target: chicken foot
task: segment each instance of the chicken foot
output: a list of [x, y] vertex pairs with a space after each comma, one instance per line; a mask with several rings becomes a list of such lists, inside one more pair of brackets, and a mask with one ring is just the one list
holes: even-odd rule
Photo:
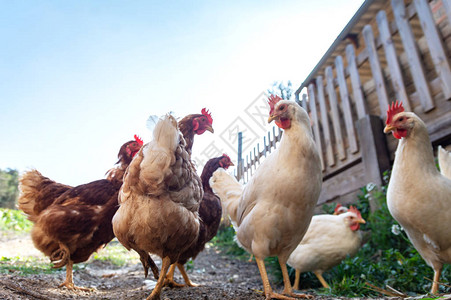
[[64, 287], [65, 287], [70, 290], [90, 291], [92, 291], [92, 289], [82, 287], [78, 287], [74, 285], [73, 280], [73, 261], [69, 259], [66, 265], [66, 277], [65, 281], [61, 284], [60, 283], [59, 288]]
[[160, 298], [161, 291], [164, 285], [164, 281], [165, 281], [168, 270], [171, 264], [171, 259], [167, 256], [163, 258], [162, 263], [161, 272], [159, 277], [157, 283], [152, 292], [146, 299], [147, 300], [159, 300]]
[[[188, 275], [185, 270], [183, 265], [179, 263], [177, 263], [171, 265], [167, 274], [164, 286], [179, 287], [189, 286], [190, 287], [196, 287], [200, 285], [195, 283], [194, 283], [190, 280]], [[185, 284], [186, 285], [175, 282], [174, 277], [175, 267], [177, 266], [185, 282]]]
[[191, 282], [184, 268], [184, 265], [177, 263], [177, 266], [182, 275], [187, 286], [194, 287], [196, 287], [200, 285], [192, 282]]
[[[290, 297], [280, 294], [273, 292], [272, 288], [271, 288], [266, 270], [263, 259], [262, 259], [255, 257], [256, 262], [259, 269], [263, 284], [264, 291], [266, 299], [266, 300], [275, 299], [290, 300], [294, 300], [295, 298]], [[290, 287], [291, 289], [291, 284]]]
[[165, 279], [164, 286], [177, 287], [182, 287], [185, 285], [175, 282], [174, 277], [174, 275], [176, 264], [172, 264], [169, 269]]
[[291, 283], [289, 277], [287, 268], [286, 264], [286, 260], [282, 260], [279, 256], [278, 260], [282, 271], [284, 285], [284, 289], [282, 293], [291, 297], [300, 298], [312, 299], [314, 297], [313, 296], [305, 294], [297, 294], [292, 291]]
[[317, 271], [316, 271], [314, 272], [313, 272], [316, 276], [323, 286], [325, 288], [329, 289], [330, 287], [326, 281], [325, 280], [321, 273]]

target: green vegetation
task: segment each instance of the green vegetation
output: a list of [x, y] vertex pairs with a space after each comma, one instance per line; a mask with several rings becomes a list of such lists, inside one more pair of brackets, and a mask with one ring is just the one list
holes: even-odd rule
[[9, 208], [14, 209], [19, 194], [18, 187], [19, 173], [16, 169], [11, 169], [1, 170], [0, 168], [0, 207]]
[[[389, 286], [408, 295], [427, 294], [430, 290], [433, 271], [424, 261], [408, 239], [405, 233], [396, 221], [391, 217], [386, 204], [386, 185], [379, 188], [372, 183], [361, 189], [361, 194], [355, 204], [367, 222], [361, 226], [365, 243], [359, 251], [356, 256], [347, 258], [339, 265], [324, 273], [324, 277], [331, 287], [330, 289], [323, 288], [314, 274], [309, 272], [301, 274], [301, 290], [315, 289], [316, 293], [339, 296], [352, 297], [382, 297], [381, 293], [372, 290], [368, 284], [384, 289]], [[221, 229], [212, 243], [222, 249], [226, 253], [248, 259], [249, 255], [235, 244], [233, 228]], [[282, 284], [282, 275], [276, 258], [267, 258], [268, 272]], [[447, 279], [451, 277], [451, 269], [449, 265], [445, 265], [441, 277], [441, 281], [446, 283]], [[324, 213], [332, 213], [336, 203], [323, 206]], [[440, 286], [440, 293], [451, 293], [451, 286]], [[378, 205], [379, 209], [371, 213], [370, 208], [370, 202]], [[294, 269], [288, 268], [292, 283], [294, 280]], [[388, 183], [388, 174], [385, 174], [385, 179]]]
[[[367, 222], [361, 228], [364, 233], [366, 242], [355, 257], [346, 259], [339, 265], [325, 273], [325, 278], [331, 285], [331, 293], [335, 295], [358, 296], [381, 296], [368, 288], [367, 282], [384, 290], [387, 285], [406, 294], [425, 294], [430, 291], [433, 274], [432, 268], [427, 265], [413, 246], [400, 226], [391, 216], [388, 210], [386, 202], [386, 186], [379, 188], [371, 184], [362, 189], [362, 193], [356, 205]], [[370, 197], [379, 204], [380, 208], [373, 213], [369, 212], [369, 201]], [[451, 275], [449, 266], [445, 265], [441, 278], [444, 282]], [[440, 286], [440, 292], [450, 292], [450, 287]]]
[[5, 231], [25, 232], [29, 232], [32, 226], [32, 222], [30, 222], [22, 211], [11, 209], [4, 208], [0, 208], [0, 230]]
[[46, 274], [53, 273], [58, 271], [57, 269], [53, 269], [51, 264], [49, 263], [48, 258], [45, 262], [42, 258], [28, 257], [0, 257], [0, 273], [5, 274], [9, 274], [13, 273], [17, 275], [42, 274]]

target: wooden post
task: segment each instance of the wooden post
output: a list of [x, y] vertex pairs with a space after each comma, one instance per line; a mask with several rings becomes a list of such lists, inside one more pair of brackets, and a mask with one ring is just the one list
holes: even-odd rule
[[237, 180], [240, 181], [240, 180], [243, 176], [243, 167], [242, 148], [242, 132], [238, 132], [238, 157], [237, 176]]
[[356, 136], [353, 117], [351, 107], [350, 99], [347, 86], [344, 69], [343, 60], [341, 56], [336, 56], [335, 63], [338, 83], [339, 85], [339, 89], [342, 105], [342, 109], [344, 116], [344, 120], [346, 128], [348, 139], [349, 147], [352, 154], [358, 152], [359, 148]]
[[377, 13], [376, 18], [380, 35], [381, 40], [384, 48], [388, 66], [390, 71], [390, 75], [393, 87], [396, 94], [396, 99], [402, 102], [404, 106], [407, 111], [412, 111], [405, 87], [404, 81], [402, 76], [402, 72], [399, 64], [393, 40], [390, 32], [389, 25], [385, 11], [382, 10]]
[[332, 146], [332, 140], [330, 128], [329, 123], [328, 114], [324, 92], [323, 77], [319, 75], [316, 79], [319, 106], [320, 108], [321, 119], [326, 150], [326, 159], [329, 166], [331, 167], [335, 165], [335, 159]]
[[414, 35], [410, 25], [403, 0], [391, 0], [391, 3], [395, 20], [407, 57], [408, 63], [409, 61], [410, 72], [424, 112], [430, 111], [435, 107], [427, 81], [422, 63], [420, 59], [420, 54], [416, 44]]
[[378, 57], [373, 31], [371, 25], [366, 24], [363, 28], [363, 31], [362, 31], [368, 53], [368, 57], [372, 73], [376, 86], [376, 92], [378, 97], [380, 109], [380, 115], [383, 116], [390, 102], [389, 102], [385, 85], [385, 80], [383, 75], [383, 71]]
[[320, 133], [319, 127], [318, 112], [317, 114], [316, 103], [315, 88], [314, 84], [310, 84], [308, 87], [309, 99], [309, 103], [312, 121], [310, 122], [313, 122], [313, 126], [314, 138], [320, 154], [320, 158], [323, 172], [325, 169], [325, 165], [323, 155], [323, 151]]
[[413, 2], [417, 12], [430, 52], [436, 71], [441, 81], [441, 88], [444, 95], [445, 99], [450, 100], [451, 98], [451, 69], [444, 49], [444, 45], [437, 28], [429, 5], [429, 1], [423, 0], [414, 0]]
[[342, 133], [342, 128], [340, 122], [340, 116], [337, 97], [335, 90], [334, 82], [333, 71], [331, 66], [327, 66], [325, 70], [326, 74], [327, 89], [329, 97], [329, 105], [331, 110], [332, 116], [332, 121], [335, 138], [336, 149], [338, 153], [338, 157], [341, 161], [346, 159], [346, 152], [345, 145]]
[[[383, 132], [383, 125], [380, 116], [368, 115], [357, 121], [357, 130], [360, 142], [362, 155], [362, 161], [365, 171], [365, 178], [367, 183], [372, 182], [380, 187], [383, 183], [383, 171], [390, 169], [390, 164], [389, 153], [386, 142], [386, 138]], [[378, 208], [378, 204], [370, 201], [371, 210], [373, 211]]]
[[354, 47], [351, 43], [346, 46], [346, 59], [347, 57], [349, 75], [351, 82], [354, 100], [356, 106], [358, 119], [362, 118], [366, 115], [368, 110], [367, 107], [362, 90], [360, 78], [359, 73], [357, 66], [355, 52]]

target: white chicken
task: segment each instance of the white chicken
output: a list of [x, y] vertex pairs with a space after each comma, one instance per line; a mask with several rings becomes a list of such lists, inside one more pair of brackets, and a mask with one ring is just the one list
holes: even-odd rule
[[[289, 296], [308, 297], [307, 295], [298, 295], [293, 293], [287, 270], [286, 263], [290, 254], [298, 245], [306, 232], [321, 190], [322, 176], [320, 157], [312, 136], [309, 117], [305, 110], [294, 102], [271, 96], [269, 102], [271, 110], [268, 122], [275, 120], [276, 125], [284, 130], [279, 147], [263, 161], [238, 198], [239, 188], [235, 183], [231, 191], [227, 190], [227, 184], [222, 185], [226, 190], [220, 191], [220, 185], [214, 175], [211, 181], [213, 189], [225, 203], [226, 210], [236, 225], [237, 238], [242, 247], [255, 256], [262, 280], [266, 299], [293, 299]], [[282, 270], [284, 285], [282, 294], [274, 293], [270, 285], [263, 259], [269, 256], [277, 256]]]
[[434, 278], [431, 291], [435, 295], [438, 291], [438, 284], [442, 268], [444, 263], [451, 263], [451, 180], [443, 175], [437, 170], [434, 160], [433, 151], [427, 129], [423, 121], [415, 114], [411, 112], [405, 112], [401, 104], [397, 103], [388, 108], [385, 133], [392, 132], [394, 137], [399, 139], [390, 181], [387, 192], [387, 202], [390, 213], [404, 229], [412, 243], [428, 265], [434, 269]]
[[112, 220], [114, 233], [118, 239], [128, 250], [133, 249], [139, 254], [146, 273], [151, 261], [148, 253], [156, 254], [162, 258], [161, 272], [157, 283], [151, 294], [147, 299], [160, 299], [160, 295], [169, 266], [177, 262], [181, 254], [197, 241], [200, 225], [198, 212], [203, 193], [202, 184], [190, 159], [190, 154], [186, 147], [186, 143], [174, 117], [168, 115], [158, 121], [153, 132], [154, 137], [151, 142], [143, 146], [131, 163], [124, 177], [124, 181], [119, 194], [119, 202], [120, 206]]
[[338, 207], [333, 215], [325, 214], [313, 216], [309, 227], [304, 237], [301, 242], [291, 254], [287, 262], [287, 264], [296, 270], [295, 276], [294, 289], [299, 289], [299, 279], [302, 272], [312, 271], [326, 289], [330, 287], [322, 276], [323, 272], [337, 265], [348, 256], [354, 256], [360, 248], [362, 237], [359, 230], [360, 224], [365, 222], [360, 213], [355, 207], [351, 206], [349, 210], [342, 206]]
[[438, 159], [440, 170], [441, 173], [448, 178], [451, 179], [451, 153], [446, 150], [440, 146], [438, 148]]

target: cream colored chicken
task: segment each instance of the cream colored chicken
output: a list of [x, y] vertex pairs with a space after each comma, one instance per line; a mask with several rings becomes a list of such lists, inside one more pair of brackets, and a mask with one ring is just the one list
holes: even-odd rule
[[[231, 218], [236, 224], [237, 239], [241, 246], [254, 255], [262, 278], [266, 299], [293, 299], [290, 297], [309, 297], [304, 295], [293, 293], [287, 270], [286, 263], [290, 254], [297, 246], [303, 237], [307, 229], [320, 193], [322, 182], [322, 175], [320, 157], [312, 137], [309, 117], [305, 110], [293, 101], [282, 100], [278, 97], [271, 97], [269, 102], [271, 110], [268, 122], [275, 121], [276, 125], [284, 130], [280, 144], [274, 152], [264, 160], [244, 189], [240, 197], [235, 196], [239, 190], [236, 186], [227, 202], [225, 206]], [[270, 285], [263, 260], [269, 256], [277, 256], [281, 267], [284, 280], [284, 289], [282, 294], [274, 293]], [[213, 178], [211, 181], [213, 190], [222, 198], [228, 194], [227, 190], [219, 191], [220, 184]]]
[[434, 279], [431, 290], [433, 294], [438, 293], [438, 284], [444, 263], [451, 263], [451, 180], [439, 172], [436, 167], [431, 144], [427, 129], [423, 121], [415, 114], [411, 112], [404, 112], [403, 106], [397, 103], [391, 106], [387, 112], [387, 119], [384, 133], [392, 132], [394, 137], [399, 139], [391, 176], [387, 192], [387, 202], [390, 213], [404, 229], [412, 243], [428, 265], [434, 269]]
[[151, 261], [149, 253], [156, 254], [162, 258], [161, 272], [157, 284], [148, 299], [159, 299], [166, 275], [170, 264], [176, 263], [181, 253], [188, 249], [197, 240], [199, 233], [199, 218], [198, 213], [199, 203], [203, 195], [203, 191], [200, 179], [190, 159], [190, 155], [185, 146], [185, 140], [179, 129], [174, 117], [167, 115], [155, 125], [153, 141], [143, 146], [131, 163], [125, 175], [123, 184], [119, 194], [119, 200], [120, 206], [113, 218], [113, 230], [119, 241], [128, 249], [133, 249], [139, 254], [146, 273]]
[[354, 256], [357, 252], [361, 245], [361, 239], [360, 224], [365, 222], [356, 208], [352, 206], [347, 212], [342, 205], [339, 209], [346, 211], [335, 215], [331, 215], [325, 214], [313, 216], [311, 223], [304, 237], [301, 242], [291, 254], [287, 262], [290, 266], [296, 270], [295, 276], [294, 289], [299, 289], [300, 273], [310, 271], [314, 273], [325, 288], [330, 287], [322, 276], [323, 272], [337, 265], [348, 256]]
[[450, 179], [451, 179], [451, 153], [440, 146], [438, 148], [438, 159], [440, 170], [441, 173], [446, 177]]

